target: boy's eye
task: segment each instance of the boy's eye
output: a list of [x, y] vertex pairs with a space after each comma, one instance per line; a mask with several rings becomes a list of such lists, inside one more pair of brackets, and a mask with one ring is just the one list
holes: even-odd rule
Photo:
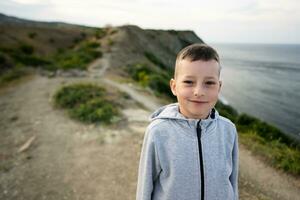
[[182, 81], [186, 84], [193, 84], [193, 81], [189, 80]]
[[208, 81], [204, 83], [207, 85], [215, 85], [217, 83], [213, 81]]

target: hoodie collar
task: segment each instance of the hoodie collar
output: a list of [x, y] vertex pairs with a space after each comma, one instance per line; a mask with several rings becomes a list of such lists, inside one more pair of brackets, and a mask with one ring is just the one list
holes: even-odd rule
[[[196, 126], [199, 119], [190, 119], [183, 116], [179, 111], [179, 107], [178, 103], [174, 103], [162, 107], [157, 110], [150, 116], [150, 120], [152, 121], [158, 119], [171, 119], [176, 120], [185, 121], [191, 126]], [[206, 127], [212, 122], [217, 119], [219, 115], [217, 111], [213, 108], [210, 113], [209, 117], [206, 119], [202, 119], [200, 122], [201, 127], [207, 128]]]

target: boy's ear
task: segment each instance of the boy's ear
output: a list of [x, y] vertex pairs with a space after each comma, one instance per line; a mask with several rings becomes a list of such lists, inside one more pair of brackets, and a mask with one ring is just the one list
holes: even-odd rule
[[222, 81], [219, 81], [219, 92], [220, 92], [222, 85]]
[[170, 81], [170, 87], [172, 92], [175, 97], [176, 95], [176, 81], [172, 78]]

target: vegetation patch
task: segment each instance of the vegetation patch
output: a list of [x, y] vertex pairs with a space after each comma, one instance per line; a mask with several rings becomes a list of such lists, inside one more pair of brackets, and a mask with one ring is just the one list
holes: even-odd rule
[[158, 97], [159, 96], [165, 95], [170, 98], [174, 98], [174, 97], [171, 91], [170, 92], [169, 81], [171, 77], [172, 76], [165, 71], [153, 68], [146, 64], [134, 64], [126, 67], [126, 69], [131, 78], [136, 81], [142, 86], [151, 88], [155, 93]]
[[283, 170], [294, 175], [300, 175], [300, 145], [294, 140], [290, 138], [277, 128], [254, 117], [250, 116], [246, 114], [238, 114], [236, 110], [230, 106], [218, 102], [216, 106], [221, 115], [227, 117], [236, 124], [237, 129], [239, 133], [240, 142], [246, 146], [249, 149], [256, 154], [261, 156], [265, 161], [276, 168]]
[[1, 82], [8, 82], [14, 79], [21, 77], [24, 71], [23, 69], [27, 67], [39, 67], [48, 70], [53, 71], [59, 69], [67, 70], [71, 69], [75, 69], [86, 70], [87, 65], [95, 59], [101, 57], [102, 53], [99, 49], [101, 44], [96, 42], [90, 41], [82, 41], [76, 48], [70, 49], [58, 49], [57, 53], [53, 55], [46, 57], [39, 56], [35, 51], [35, 48], [31, 45], [24, 43], [20, 43], [17, 47], [4, 48], [0, 48], [0, 76]]
[[148, 51], [145, 51], [144, 54], [146, 58], [154, 64], [158, 66], [163, 69], [167, 70], [169, 68], [164, 64], [163, 63], [163, 62], [152, 53]]
[[97, 28], [95, 32], [95, 37], [98, 39], [100, 39], [104, 37], [107, 33], [106, 34], [106, 29]]
[[2, 86], [7, 83], [20, 78], [24, 76], [25, 75], [29, 74], [29, 71], [27, 70], [23, 67], [16, 67], [5, 71], [5, 73], [3, 73], [0, 77], [0, 85], [2, 85]]
[[102, 52], [96, 48], [100, 47], [100, 44], [96, 42], [82, 42], [78, 47], [77, 49], [69, 50], [59, 50], [54, 56], [51, 60], [53, 60], [52, 61], [51, 65], [46, 68], [52, 70], [57, 69], [61, 69], [65, 70], [72, 69], [77, 69], [86, 70], [87, 64], [93, 61], [93, 60], [102, 56]]
[[120, 112], [118, 108], [118, 104], [110, 99], [108, 94], [105, 88], [92, 84], [75, 84], [73, 85], [65, 86], [56, 92], [54, 96], [54, 102], [57, 107], [67, 109], [69, 116], [74, 119], [78, 120], [85, 123], [100, 123], [109, 124], [115, 121], [120, 116]]

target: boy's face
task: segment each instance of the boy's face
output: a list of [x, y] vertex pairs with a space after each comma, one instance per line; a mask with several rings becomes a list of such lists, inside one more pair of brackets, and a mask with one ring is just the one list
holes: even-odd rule
[[179, 105], [180, 112], [187, 118], [200, 119], [206, 119], [208, 116], [211, 110], [215, 105], [218, 99], [218, 95], [221, 87], [221, 82], [219, 79], [219, 63], [214, 60], [207, 61], [197, 60], [198, 61], [181, 60], [178, 65], [177, 71], [175, 79], [171, 79], [170, 85], [172, 92], [177, 98]]

